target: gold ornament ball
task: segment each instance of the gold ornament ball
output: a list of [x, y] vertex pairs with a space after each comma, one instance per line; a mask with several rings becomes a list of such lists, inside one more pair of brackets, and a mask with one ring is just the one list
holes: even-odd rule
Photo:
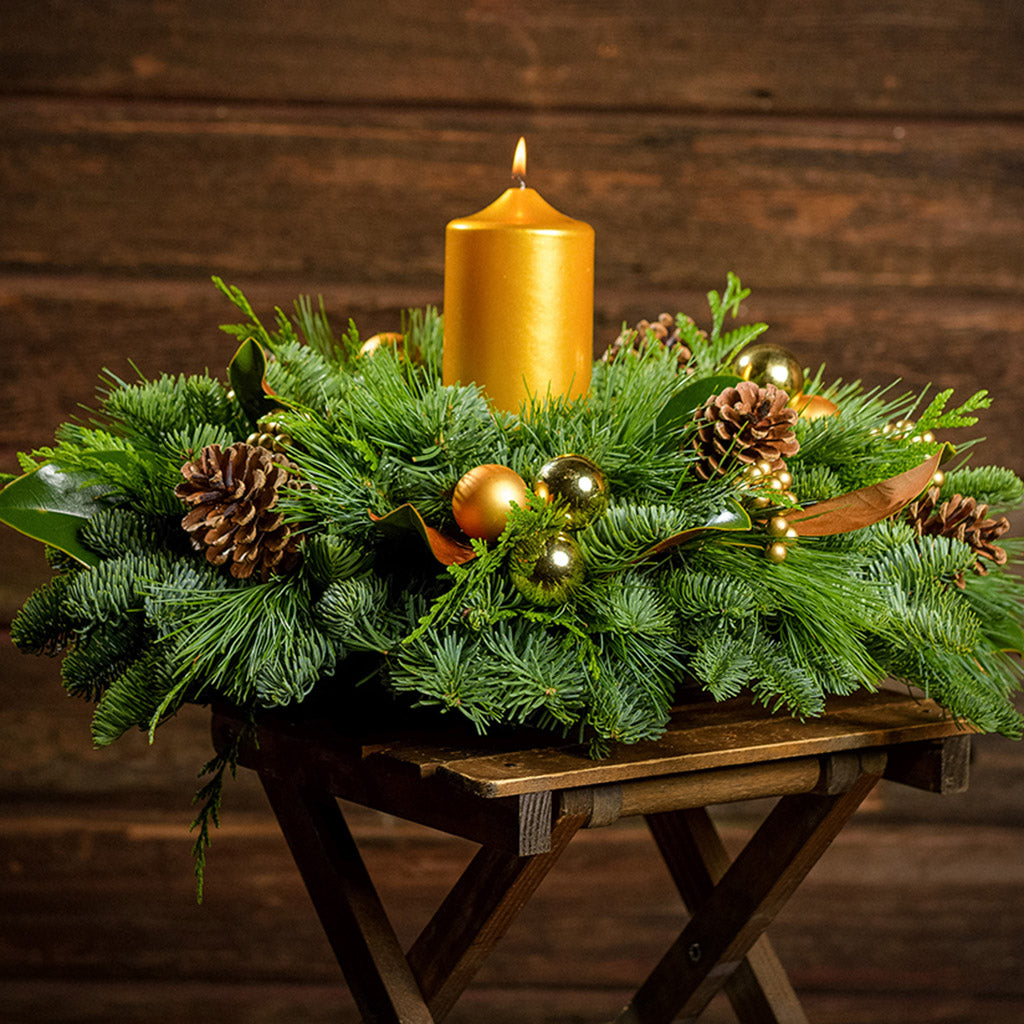
[[839, 410], [837, 405], [823, 396], [814, 395], [812, 396], [802, 396], [795, 402], [791, 402], [792, 407], [796, 409], [800, 418], [810, 421], [825, 417], [837, 416]]
[[563, 603], [584, 577], [584, 564], [581, 551], [575, 539], [567, 532], [526, 538], [513, 550], [510, 562], [512, 582], [517, 589], [532, 602], [539, 605], [551, 605]]
[[765, 552], [766, 559], [774, 564], [780, 564], [787, 558], [787, 546], [779, 540], [769, 546]]
[[781, 516], [774, 516], [769, 521], [767, 526], [768, 532], [771, 536], [778, 538], [786, 536], [789, 529], [789, 525], [786, 519]]
[[557, 457], [544, 464], [539, 471], [534, 483], [534, 492], [548, 503], [556, 502], [565, 512], [567, 528], [578, 529], [590, 524], [605, 511], [608, 502], [605, 479], [601, 470], [590, 460], [580, 455], [566, 454]]
[[371, 356], [383, 348], [394, 347], [400, 359], [405, 358], [406, 353], [403, 334], [396, 332], [384, 332], [373, 335], [364, 342], [357, 353], [357, 358]]
[[453, 493], [452, 510], [457, 523], [467, 536], [490, 541], [497, 539], [504, 530], [512, 501], [524, 508], [527, 503], [527, 486], [522, 477], [510, 468], [499, 464], [483, 464], [467, 472], [457, 483]]
[[784, 391], [792, 398], [801, 395], [804, 384], [804, 372], [800, 363], [792, 353], [780, 346], [770, 343], [762, 342], [750, 345], [740, 353], [734, 362], [733, 369], [742, 379], [751, 381], [763, 387], [771, 384]]

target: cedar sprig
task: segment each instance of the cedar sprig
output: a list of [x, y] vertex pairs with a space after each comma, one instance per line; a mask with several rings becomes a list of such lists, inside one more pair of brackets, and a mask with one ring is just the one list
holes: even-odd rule
[[227, 749], [218, 752], [202, 766], [198, 774], [199, 779], [209, 776], [193, 796], [193, 806], [199, 804], [199, 810], [190, 826], [190, 832], [196, 833], [192, 848], [197, 904], [203, 902], [208, 851], [211, 845], [211, 827], [219, 828], [224, 789], [225, 777], [229, 772], [232, 779], [236, 777], [240, 754], [243, 743], [253, 738], [255, 733], [255, 726], [251, 718], [235, 735]]

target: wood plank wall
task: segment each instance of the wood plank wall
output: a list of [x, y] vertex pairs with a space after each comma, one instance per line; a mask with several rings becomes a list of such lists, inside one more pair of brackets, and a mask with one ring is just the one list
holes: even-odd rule
[[[0, 469], [14, 470], [16, 452], [49, 441], [54, 426], [90, 401], [99, 368], [148, 374], [224, 366], [232, 347], [216, 326], [233, 314], [208, 282], [215, 273], [244, 288], [261, 312], [319, 293], [339, 324], [352, 315], [366, 333], [395, 327], [401, 308], [441, 302], [444, 223], [487, 204], [505, 185], [517, 135], [529, 139], [530, 181], [555, 205], [597, 229], [596, 352], [614, 338], [619, 324], [666, 310], [704, 314], [704, 294], [733, 269], [753, 291], [743, 315], [772, 323], [771, 337], [837, 377], [993, 391], [985, 457], [1024, 472], [1017, 419], [1024, 369], [1024, 8], [1014, 0], [838, 0], [825, 4], [771, 0], [650, 0], [642, 6], [613, 0], [346, 1], [4, 0], [0, 23]], [[354, 1019], [260, 796], [246, 779], [231, 794], [230, 824], [215, 845], [213, 893], [201, 911], [190, 904], [186, 805], [207, 746], [202, 714], [185, 714], [151, 750], [140, 737], [109, 753], [88, 751], [88, 709], [63, 699], [53, 665], [19, 657], [5, 637], [0, 650], [0, 990], [8, 1020], [160, 1021], [195, 1011], [222, 1021]], [[998, 739], [981, 744], [975, 788], [953, 802], [891, 794], [841, 842], [778, 927], [818, 1021], [1020, 1021], [1023, 998], [1021, 748]], [[580, 949], [594, 959], [563, 996], [550, 991], [569, 940], [560, 897], [585, 903], [588, 884], [563, 881], [511, 943], [512, 955], [483, 978], [459, 1020], [600, 1021], [673, 928], [664, 876], [645, 889], [643, 834], [627, 828], [588, 835], [577, 865], [619, 885], [611, 913], [598, 909]], [[402, 907], [418, 909], [461, 852], [438, 839], [366, 815], [360, 829]], [[37, 548], [7, 532], [0, 595], [2, 624], [46, 571]], [[415, 878], [394, 870], [398, 853], [412, 853]]]

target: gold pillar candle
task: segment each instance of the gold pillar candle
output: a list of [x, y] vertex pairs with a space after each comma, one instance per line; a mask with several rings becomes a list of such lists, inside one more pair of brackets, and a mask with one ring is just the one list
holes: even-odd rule
[[514, 185], [483, 210], [449, 223], [446, 230], [444, 307], [444, 343], [442, 372], [444, 384], [475, 382], [482, 387], [497, 409], [516, 412], [530, 395], [575, 397], [587, 391], [590, 381], [593, 341], [594, 228], [560, 213], [525, 183], [525, 141], [520, 139], [513, 168]]

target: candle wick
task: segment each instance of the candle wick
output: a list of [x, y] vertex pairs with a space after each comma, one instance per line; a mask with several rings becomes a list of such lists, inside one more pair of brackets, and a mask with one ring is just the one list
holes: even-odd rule
[[512, 177], [513, 186], [522, 189], [526, 189], [526, 184], [525, 175], [514, 172], [511, 177]]

